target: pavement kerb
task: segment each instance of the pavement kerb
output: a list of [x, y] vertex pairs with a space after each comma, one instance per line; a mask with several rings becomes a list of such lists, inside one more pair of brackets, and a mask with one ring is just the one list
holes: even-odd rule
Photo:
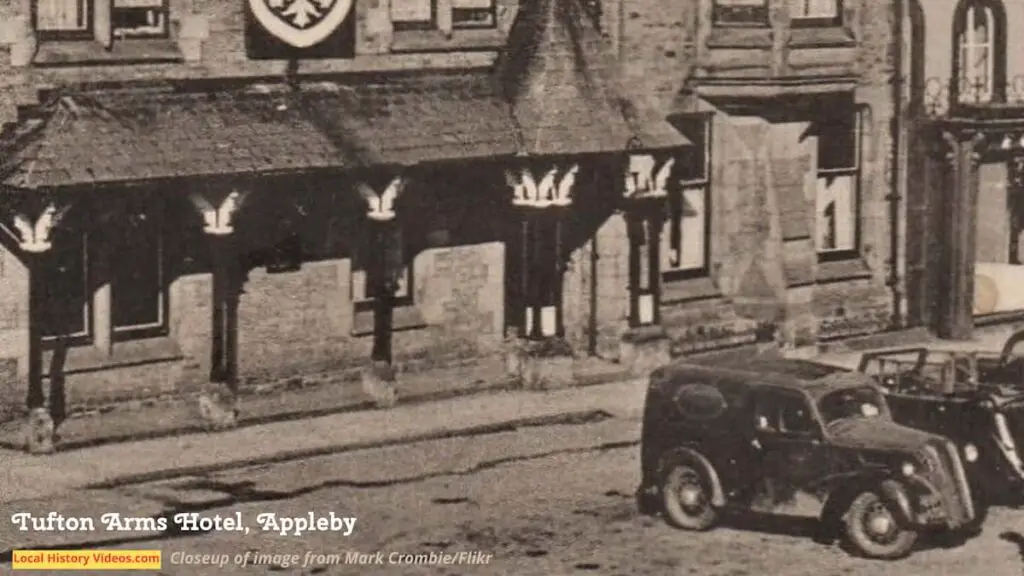
[[223, 469], [349, 450], [360, 450], [445, 437], [515, 422], [600, 411], [617, 418], [640, 418], [646, 379], [638, 379], [541, 392], [515, 391], [459, 397], [390, 409], [342, 413], [308, 419], [273, 423], [209, 434], [198, 434], [105, 445], [42, 456], [35, 456], [9, 451], [0, 452], [0, 464], [3, 480], [0, 490], [0, 503], [48, 497], [79, 489], [136, 481], [147, 476], [164, 477], [207, 469]]

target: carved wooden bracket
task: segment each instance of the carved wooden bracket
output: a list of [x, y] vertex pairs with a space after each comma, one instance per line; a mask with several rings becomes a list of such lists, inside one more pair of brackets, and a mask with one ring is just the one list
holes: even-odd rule
[[204, 220], [204, 233], [219, 236], [231, 235], [234, 231], [233, 217], [242, 206], [249, 195], [249, 191], [231, 191], [217, 205], [201, 193], [191, 193], [189, 198]]
[[673, 157], [660, 162], [652, 154], [632, 154], [629, 158], [629, 162], [625, 176], [624, 197], [629, 198], [655, 198], [667, 196], [667, 184], [676, 161]]
[[14, 231], [4, 225], [4, 231], [16, 241], [20, 249], [27, 253], [39, 254], [49, 251], [52, 247], [51, 234], [67, 212], [69, 206], [58, 208], [54, 203], [48, 203], [43, 209], [38, 217], [34, 218], [26, 213], [17, 212], [13, 214], [13, 223]]
[[381, 222], [393, 220], [396, 216], [395, 203], [407, 184], [407, 179], [397, 175], [391, 180], [383, 191], [378, 193], [368, 184], [364, 182], [357, 182], [356, 189], [367, 203], [368, 208], [367, 215], [370, 219]]
[[535, 176], [529, 168], [522, 168], [516, 174], [508, 170], [505, 174], [507, 183], [513, 190], [513, 205], [517, 206], [535, 208], [562, 207], [571, 205], [573, 188], [579, 168], [577, 163], [567, 169], [563, 170], [556, 166], [547, 171], [538, 182]]

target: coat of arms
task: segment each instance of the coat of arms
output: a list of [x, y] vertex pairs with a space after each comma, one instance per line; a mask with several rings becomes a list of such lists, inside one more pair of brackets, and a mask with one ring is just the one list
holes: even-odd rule
[[346, 19], [351, 11], [353, 0], [248, 0], [254, 17], [270, 34], [296, 48], [308, 48], [328, 38]]

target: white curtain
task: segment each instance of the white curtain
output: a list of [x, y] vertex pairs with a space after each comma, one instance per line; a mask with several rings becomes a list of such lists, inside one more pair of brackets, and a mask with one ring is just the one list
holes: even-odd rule
[[[684, 270], [699, 270], [706, 266], [705, 258], [707, 233], [706, 226], [706, 188], [687, 188], [682, 191], [682, 214], [678, 223], [673, 222], [671, 218], [667, 219], [661, 237], [660, 255], [661, 259], [661, 271]], [[673, 228], [678, 226], [677, 233], [673, 234]]]
[[87, 19], [89, 0], [37, 0], [37, 29], [44, 31], [84, 31], [88, 29]]
[[818, 178], [816, 209], [817, 235], [818, 240], [817, 247], [819, 252], [852, 250], [856, 248], [856, 239], [855, 234], [857, 213], [856, 202], [855, 177], [851, 175], [831, 175]]

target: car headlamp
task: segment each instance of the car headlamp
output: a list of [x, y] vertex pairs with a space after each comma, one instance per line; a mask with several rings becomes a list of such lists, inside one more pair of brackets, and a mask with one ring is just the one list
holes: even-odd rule
[[969, 462], [973, 462], [977, 461], [980, 455], [978, 448], [973, 443], [969, 443], [964, 446], [963, 450], [965, 459]]
[[912, 476], [916, 471], [915, 465], [911, 462], [904, 462], [901, 467], [901, 471], [904, 476]]

